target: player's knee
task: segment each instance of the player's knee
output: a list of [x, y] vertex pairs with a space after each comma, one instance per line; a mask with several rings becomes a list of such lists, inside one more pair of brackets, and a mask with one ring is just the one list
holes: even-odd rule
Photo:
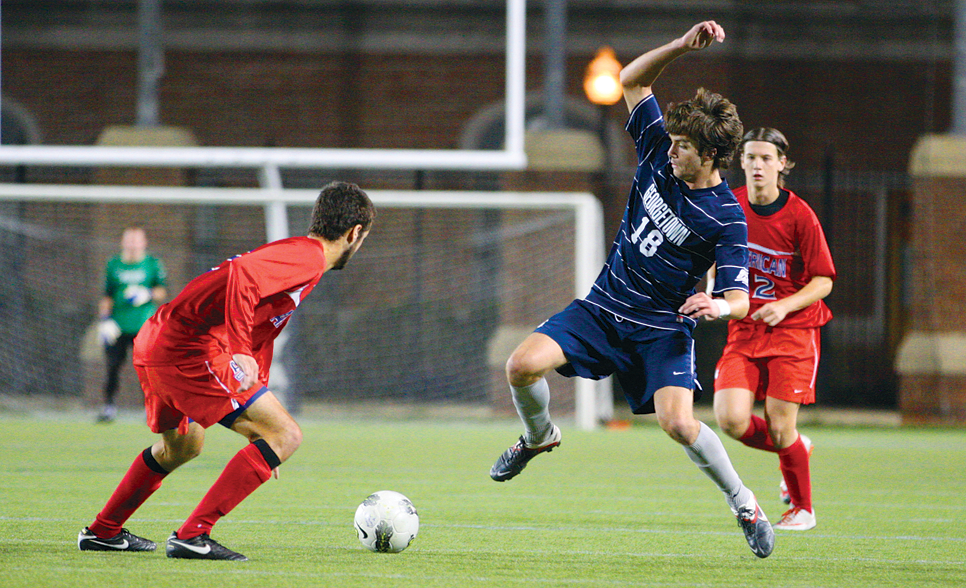
[[697, 437], [699, 425], [691, 415], [682, 415], [659, 415], [658, 420], [659, 424], [664, 431], [673, 439], [679, 443], [686, 445], [692, 444]]
[[277, 446], [277, 452], [278, 456], [283, 462], [289, 458], [300, 446], [303, 439], [303, 435], [301, 429], [294, 421], [291, 426], [288, 427], [283, 431], [277, 435], [272, 444]]
[[180, 455], [183, 464], [192, 460], [200, 455], [202, 451], [202, 444], [193, 444], [189, 446], [182, 449]]
[[192, 460], [200, 455], [204, 444], [203, 439], [184, 439], [183, 442], [174, 444], [165, 444], [161, 451], [161, 455], [157, 457], [159, 464], [167, 470], [171, 471]]
[[728, 436], [735, 439], [740, 439], [748, 429], [749, 423], [746, 419], [734, 415], [717, 413], [715, 415], [718, 426]]
[[515, 386], [528, 386], [533, 384], [539, 380], [544, 374], [546, 370], [541, 370], [530, 353], [516, 352], [508, 359], [506, 366], [506, 376], [510, 385]]
[[290, 446], [293, 452], [299, 448], [302, 443], [303, 439], [303, 434], [301, 429], [297, 424], [290, 432]]
[[790, 428], [778, 426], [772, 426], [772, 423], [769, 423], [769, 434], [776, 448], [783, 449], [793, 444], [798, 437], [798, 431], [793, 427]]

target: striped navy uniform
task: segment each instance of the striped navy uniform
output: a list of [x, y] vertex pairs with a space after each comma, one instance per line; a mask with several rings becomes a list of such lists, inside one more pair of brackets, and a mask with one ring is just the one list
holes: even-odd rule
[[612, 313], [621, 319], [660, 329], [681, 330], [690, 333], [696, 323], [694, 319], [681, 315], [677, 311], [713, 263], [718, 262], [714, 293], [719, 295], [728, 290], [748, 290], [747, 267], [747, 227], [744, 213], [725, 180], [713, 188], [693, 190], [673, 175], [668, 153], [671, 142], [656, 97], [652, 94], [640, 102], [632, 111], [626, 129], [635, 141], [638, 164], [622, 223], [602, 270], [585, 300]]

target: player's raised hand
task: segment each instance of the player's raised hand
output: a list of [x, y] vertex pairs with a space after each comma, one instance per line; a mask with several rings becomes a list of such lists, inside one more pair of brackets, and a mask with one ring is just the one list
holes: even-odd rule
[[681, 39], [684, 46], [690, 50], [700, 50], [706, 48], [711, 45], [714, 41], [723, 42], [725, 38], [725, 32], [722, 26], [713, 21], [704, 21], [693, 26]]

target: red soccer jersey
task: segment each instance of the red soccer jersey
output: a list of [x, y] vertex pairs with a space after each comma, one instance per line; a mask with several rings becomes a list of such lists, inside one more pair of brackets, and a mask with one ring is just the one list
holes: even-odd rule
[[[750, 308], [747, 316], [740, 322], [753, 323], [752, 314], [765, 304], [790, 296], [804, 287], [815, 276], [836, 277], [836, 272], [823, 230], [814, 212], [806, 202], [790, 191], [788, 200], [781, 210], [769, 216], [757, 215], [749, 204], [746, 186], [733, 191], [745, 213], [748, 226]], [[788, 314], [778, 327], [821, 327], [831, 319], [832, 313], [823, 301], [819, 300], [805, 308]]]
[[255, 357], [260, 369], [259, 380], [268, 383], [274, 341], [298, 305], [319, 281], [324, 271], [325, 257], [323, 246], [319, 241], [308, 237], [294, 237], [269, 243], [249, 252], [232, 258], [189, 282], [177, 297], [162, 306], [142, 327], [134, 346], [134, 364], [142, 366], [178, 365], [214, 357], [220, 354], [246, 354]]

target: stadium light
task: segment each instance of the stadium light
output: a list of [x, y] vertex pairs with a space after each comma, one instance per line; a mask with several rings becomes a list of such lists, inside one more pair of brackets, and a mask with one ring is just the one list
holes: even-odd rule
[[590, 102], [599, 106], [614, 105], [624, 96], [619, 76], [622, 67], [613, 49], [608, 46], [602, 46], [597, 52], [594, 58], [588, 65], [585, 72], [583, 85], [585, 93]]

